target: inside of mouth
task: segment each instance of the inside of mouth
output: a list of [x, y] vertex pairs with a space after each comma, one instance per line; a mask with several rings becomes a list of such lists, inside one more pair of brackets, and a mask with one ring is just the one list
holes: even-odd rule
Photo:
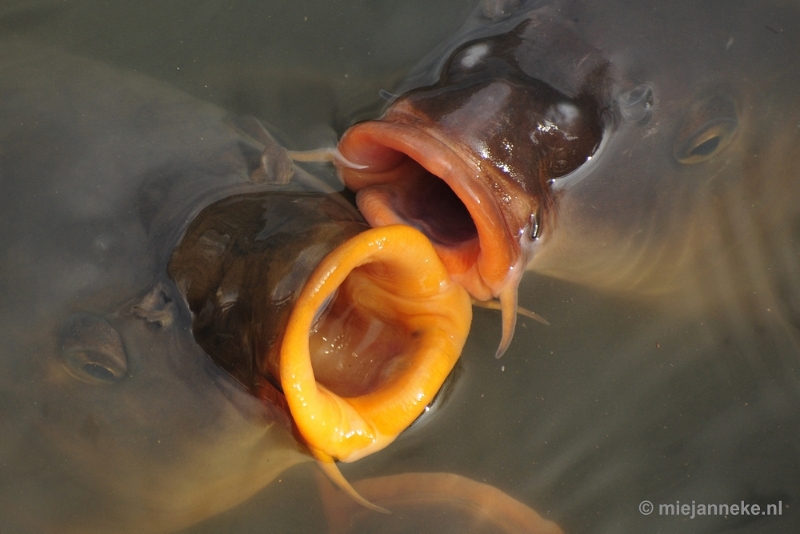
[[415, 175], [415, 184], [413, 195], [406, 195], [402, 206], [397, 207], [405, 213], [409, 221], [415, 223], [418, 228], [431, 239], [437, 243], [445, 245], [470, 242], [478, 239], [477, 228], [467, 208], [454, 192], [445, 182], [429, 172], [417, 163], [410, 160], [417, 168]]
[[384, 174], [386, 181], [362, 189], [358, 195], [359, 206], [369, 221], [374, 224], [402, 223], [416, 228], [428, 237], [443, 259], [457, 253], [462, 264], [473, 264], [480, 250], [480, 244], [478, 230], [472, 215], [465, 204], [445, 181], [406, 154], [394, 151], [394, 155], [386, 160], [397, 162], [394, 168]]
[[317, 382], [341, 397], [358, 397], [377, 391], [391, 381], [397, 370], [405, 365], [409, 356], [414, 353], [419, 335], [411, 330], [386, 303], [380, 306], [380, 300], [386, 297], [383, 290], [372, 282], [373, 272], [378, 266], [371, 264], [353, 270], [332, 298], [325, 305], [309, 334], [309, 344], [311, 363]]

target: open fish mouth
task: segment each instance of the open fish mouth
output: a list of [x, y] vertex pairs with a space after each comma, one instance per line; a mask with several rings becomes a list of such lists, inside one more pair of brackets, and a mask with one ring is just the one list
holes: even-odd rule
[[405, 122], [372, 121], [359, 124], [347, 132], [340, 142], [340, 150], [347, 159], [365, 168], [340, 167], [340, 172], [347, 186], [358, 191], [357, 200], [359, 208], [371, 225], [409, 224], [427, 235], [453, 278], [478, 300], [490, 300], [500, 295], [512, 267], [522, 261], [523, 249], [514, 237], [491, 190], [474, 177], [482, 172], [471, 158], [431, 129], [420, 128]]
[[456, 363], [466, 338], [471, 320], [470, 299], [461, 287], [451, 281], [429, 242], [420, 232], [406, 226], [387, 226], [364, 232], [348, 240], [325, 257], [309, 278], [294, 306], [280, 351], [280, 381], [295, 423], [310, 447], [331, 457], [347, 461], [355, 460], [385, 447], [424, 411]]
[[417, 418], [432, 401], [460, 356], [471, 323], [471, 301], [465, 290], [452, 280], [426, 236], [412, 227], [397, 225], [371, 229], [335, 195], [269, 192], [234, 196], [209, 206], [196, 217], [173, 254], [168, 269], [193, 313], [192, 331], [198, 343], [210, 357], [256, 395], [285, 411], [301, 439], [317, 459], [352, 461], [384, 448]]
[[493, 173], [468, 151], [450, 141], [434, 127], [427, 127], [412, 115], [394, 111], [390, 119], [360, 123], [346, 132], [340, 143], [340, 151], [345, 158], [360, 168], [340, 164], [340, 173], [347, 186], [356, 190], [358, 206], [370, 224], [378, 227], [390, 224], [406, 224], [419, 229], [429, 238], [451, 277], [479, 302], [499, 298], [503, 317], [502, 336], [496, 355], [499, 359], [509, 346], [515, 329], [518, 298], [517, 288], [539, 237], [540, 216], [549, 197], [520, 194], [512, 184], [482, 178]]
[[[346, 186], [357, 191], [357, 204], [372, 226], [402, 223], [416, 227], [428, 235], [451, 276], [479, 302], [499, 298], [503, 314], [503, 337], [497, 355], [501, 355], [510, 342], [514, 329], [518, 287], [525, 269], [539, 245], [549, 237], [557, 221], [557, 200], [552, 181], [577, 169], [595, 154], [604, 130], [603, 107], [596, 94], [604, 91], [608, 63], [597, 53], [571, 37], [568, 29], [553, 25], [547, 12], [521, 21], [512, 31], [467, 42], [456, 47], [443, 65], [436, 84], [411, 90], [397, 98], [379, 119], [358, 123], [345, 132], [339, 143], [338, 171]], [[549, 66], [548, 51], [564, 49], [581, 67], [564, 75]]]

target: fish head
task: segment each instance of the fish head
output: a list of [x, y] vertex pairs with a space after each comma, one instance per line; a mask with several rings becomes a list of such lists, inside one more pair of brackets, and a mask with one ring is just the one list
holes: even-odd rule
[[228, 197], [205, 208], [190, 225], [170, 259], [168, 272], [191, 307], [193, 335], [208, 355], [254, 395], [279, 407], [290, 417], [300, 439], [317, 459], [352, 461], [384, 448], [426, 410], [458, 359], [469, 328], [472, 307], [466, 291], [451, 280], [427, 239], [418, 231], [402, 225], [370, 229], [356, 211], [339, 195], [267, 191]]
[[3, 272], [4, 300], [0, 330], [4, 331], [2, 397], [3, 452], [13, 485], [3, 487], [4, 517], [19, 517], [20, 522], [30, 526], [33, 517], [43, 529], [56, 528], [60, 531], [173, 531], [232, 507], [267, 485], [279, 472], [305, 459], [284, 413], [255, 399], [210, 360], [193, 339], [190, 312], [171, 280], [157, 274], [149, 239], [136, 217], [117, 214], [110, 218], [88, 216], [82, 221], [95, 231], [80, 230], [72, 212], [43, 200], [28, 218], [24, 212], [14, 214], [20, 228], [32, 223], [30, 230], [4, 239], [13, 255]]
[[[503, 288], [525, 268], [541, 238], [547, 238], [555, 218], [552, 180], [578, 168], [595, 152], [603, 133], [602, 108], [596, 93], [603, 93], [608, 64], [599, 53], [575, 38], [571, 42], [560, 24], [547, 24], [553, 18], [537, 11], [519, 20], [505, 32], [472, 37], [451, 49], [435, 83], [408, 91], [395, 100], [378, 121], [361, 123], [347, 132], [340, 145], [344, 156], [365, 169], [341, 168], [346, 185], [359, 190], [358, 203], [370, 223], [403, 222], [418, 227], [430, 237], [455, 276], [476, 299], [489, 300], [502, 294]], [[545, 80], [551, 54], [540, 54], [541, 47], [567, 47], [565, 52], [583, 58], [582, 70]]]
[[698, 6], [686, 2], [667, 7], [621, 2], [600, 9], [589, 2], [565, 2], [560, 6], [562, 15], [572, 21], [579, 36], [602, 52], [610, 63], [603, 138], [595, 154], [575, 171], [552, 182], [558, 205], [558, 224], [549, 241], [531, 261], [528, 268], [544, 274], [629, 295], [650, 295], [688, 308], [696, 304], [719, 307], [720, 293], [739, 293], [762, 283], [770, 261], [785, 253], [778, 250], [792, 239], [786, 232], [798, 209], [780, 196], [797, 194], [800, 164], [798, 160], [800, 104], [795, 96], [799, 84], [789, 67], [800, 46], [797, 33], [772, 29], [781, 20], [797, 20], [797, 9], [786, 5]]
[[[728, 205], [733, 194], [743, 199], [797, 175], [797, 109], [790, 58], [797, 56], [798, 38], [790, 32], [779, 35], [751, 23], [754, 17], [764, 18], [764, 5], [733, 10], [684, 2], [661, 7], [627, 2], [595, 4], [588, 2], [483, 2], [458, 34], [439, 48], [415, 70], [379, 119], [356, 124], [342, 136], [340, 173], [346, 184], [358, 191], [358, 203], [371, 225], [403, 222], [417, 227], [429, 236], [455, 278], [478, 300], [511, 298], [525, 268], [583, 284], [636, 293], [660, 294], [672, 289], [703, 261], [696, 256], [713, 240], [715, 250], [726, 248], [719, 231], [720, 204]], [[791, 18], [791, 8], [783, 5], [775, 9]]]
[[225, 112], [147, 80], [88, 61], [18, 43], [4, 43], [0, 56], [2, 111], [0, 162], [0, 216], [3, 220], [0, 321], [0, 419], [3, 461], [0, 503], [5, 524], [38, 531], [159, 532], [175, 531], [239, 504], [272, 481], [282, 470], [305, 459], [285, 415], [253, 397], [207, 357], [191, 335], [191, 312], [166, 271], [166, 261], [189, 216], [216, 197], [251, 187], [242, 136], [227, 125]]

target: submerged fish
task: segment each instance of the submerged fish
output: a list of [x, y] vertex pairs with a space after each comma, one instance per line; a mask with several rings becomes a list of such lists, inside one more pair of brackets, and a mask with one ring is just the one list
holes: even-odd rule
[[796, 318], [800, 265], [791, 245], [800, 205], [800, 79], [793, 68], [800, 51], [798, 27], [781, 21], [798, 21], [797, 5], [784, 2], [742, 4], [731, 10], [726, 4], [563, 1], [485, 0], [458, 34], [435, 51], [409, 78], [379, 119], [356, 124], [343, 135], [338, 147], [349, 164], [339, 163], [339, 172], [348, 187], [358, 191], [357, 203], [371, 225], [406, 223], [418, 228], [430, 238], [452, 276], [478, 300], [500, 299], [503, 311], [503, 339], [497, 355], [501, 355], [513, 336], [518, 285], [525, 269], [596, 287], [649, 295], [675, 294], [682, 307], [746, 300], [757, 309], [778, 309]]
[[341, 534], [359, 532], [477, 532], [519, 534], [564, 534], [559, 526], [543, 517], [522, 503], [491, 486], [449, 473], [405, 473], [360, 481], [355, 484], [356, 490], [368, 496], [370, 500], [397, 512], [390, 516], [374, 514], [330, 492], [323, 492], [323, 503], [331, 534]]
[[[354, 459], [384, 447], [425, 409], [457, 359], [471, 319], [469, 296], [449, 279], [427, 239], [409, 227], [371, 229], [327, 186], [295, 166], [254, 120], [230, 121], [225, 112], [141, 77], [16, 41], [5, 41], [0, 49], [0, 216], [3, 221], [0, 326], [0, 436], [0, 522], [5, 530], [42, 532], [166, 532], [181, 529], [241, 503], [290, 466], [308, 460], [307, 450], [324, 459]], [[354, 365], [360, 358], [378, 361], [376, 366]], [[205, 354], [203, 348], [228, 371], [221, 371]]]
[[252, 397], [215, 365], [192, 339], [190, 314], [166, 272], [166, 260], [182, 228], [161, 224], [162, 219], [187, 220], [203, 206], [233, 191], [244, 192], [257, 187], [249, 178], [255, 147], [228, 125], [225, 112], [141, 77], [85, 60], [15, 41], [4, 41], [0, 49], [0, 215], [5, 230], [2, 237], [0, 328], [0, 457], [0, 522], [3, 530], [19, 532], [168, 532], [182, 528], [237, 505], [305, 457], [278, 410]]

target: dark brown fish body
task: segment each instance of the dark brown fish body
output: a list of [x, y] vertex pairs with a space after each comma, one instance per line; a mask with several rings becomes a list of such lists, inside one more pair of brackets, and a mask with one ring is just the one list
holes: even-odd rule
[[194, 220], [171, 257], [168, 272], [186, 298], [193, 315], [193, 333], [199, 344], [212, 359], [255, 394], [268, 385], [269, 377], [277, 384], [278, 378], [269, 375], [277, 369], [281, 340], [298, 295], [312, 271], [326, 255], [343, 242], [368, 228], [352, 207], [335, 195], [266, 192], [239, 195], [221, 200], [204, 209]]
[[[719, 302], [726, 294], [762, 284], [770, 260], [782, 256], [780, 272], [796, 282], [799, 265], [780, 249], [791, 240], [789, 223], [797, 214], [799, 163], [800, 82], [791, 67], [800, 52], [798, 28], [779, 21], [798, 21], [797, 7], [782, 3], [737, 6], [616, 2], [484, 2], [460, 33], [430, 56], [412, 75], [380, 119], [357, 124], [345, 134], [339, 147], [346, 159], [365, 168], [340, 167], [341, 176], [358, 192], [358, 203], [370, 223], [408, 222], [429, 234], [453, 274], [476, 298], [512, 301], [523, 268], [584, 284], [628, 292], [655, 294], [678, 291], [684, 305], [701, 297]], [[781, 297], [774, 286], [766, 301]]]

